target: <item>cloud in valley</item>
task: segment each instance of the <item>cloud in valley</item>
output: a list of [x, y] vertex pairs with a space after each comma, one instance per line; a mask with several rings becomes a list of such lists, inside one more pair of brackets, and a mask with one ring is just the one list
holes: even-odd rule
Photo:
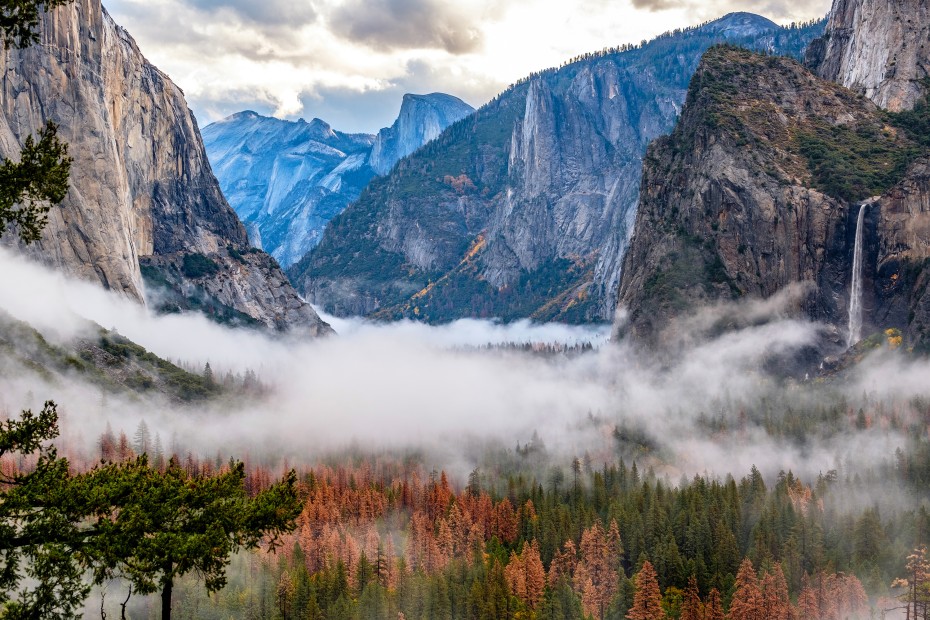
[[[791, 297], [720, 311], [749, 318], [752, 325], [719, 337], [696, 339], [670, 363], [659, 364], [640, 356], [621, 343], [603, 347], [608, 327], [462, 321], [437, 327], [408, 322], [385, 325], [356, 320], [333, 320], [340, 337], [306, 341], [223, 327], [191, 314], [154, 317], [145, 309], [87, 283], [74, 281], [1, 251], [0, 309], [31, 323], [53, 343], [88, 334], [87, 319], [114, 329], [163, 357], [197, 370], [209, 362], [218, 375], [254, 370], [269, 391], [257, 398], [184, 407], [156, 397], [123, 397], [105, 393], [76, 374], [46, 379], [27, 368], [0, 376], [0, 408], [9, 413], [53, 397], [61, 405], [65, 440], [89, 451], [107, 423], [131, 433], [142, 418], [165, 439], [210, 456], [218, 451], [257, 458], [313, 460], [346, 450], [412, 450], [461, 477], [477, 465], [490, 445], [506, 451], [537, 436], [552, 463], [564, 465], [574, 456], [589, 453], [596, 463], [615, 459], [626, 450], [614, 436], [619, 431], [651, 446], [648, 453], [629, 453], [672, 477], [702, 473], [744, 475], [754, 463], [769, 477], [790, 469], [809, 479], [826, 470], [874, 465], [887, 459], [904, 440], [897, 433], [879, 428], [861, 430], [840, 424], [803, 443], [769, 434], [764, 424], [741, 417], [763, 402], [780, 403], [775, 410], [817, 414], [822, 393], [842, 394], [853, 407], [885, 402], [908, 403], [913, 396], [930, 397], [927, 364], [875, 358], [852, 385], [817, 391], [765, 375], [766, 357], [810, 343], [821, 326], [787, 318]], [[543, 342], [600, 344], [597, 351], [579, 356], [550, 356], [475, 348], [488, 342]], [[717, 419], [734, 430], [720, 436], [703, 426], [703, 419]]]

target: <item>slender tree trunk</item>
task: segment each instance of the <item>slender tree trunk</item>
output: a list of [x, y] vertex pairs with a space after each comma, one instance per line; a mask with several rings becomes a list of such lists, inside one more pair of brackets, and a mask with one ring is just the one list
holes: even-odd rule
[[169, 571], [169, 576], [166, 581], [161, 595], [162, 605], [162, 615], [161, 613], [162, 620], [170, 620], [171, 614], [171, 604], [173, 581]]
[[126, 599], [121, 603], [121, 620], [126, 620], [126, 608], [129, 600], [132, 594], [132, 587], [130, 584], [128, 591]]

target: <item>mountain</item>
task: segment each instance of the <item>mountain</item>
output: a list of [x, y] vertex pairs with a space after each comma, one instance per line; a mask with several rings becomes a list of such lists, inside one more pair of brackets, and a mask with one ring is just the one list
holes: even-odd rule
[[473, 108], [453, 96], [437, 93], [429, 95], [405, 95], [397, 121], [389, 128], [381, 130], [377, 136], [337, 132], [320, 119], [292, 122], [261, 116], [251, 111], [240, 112], [206, 127], [203, 134], [208, 156], [225, 195], [249, 229], [252, 243], [266, 250], [286, 268], [296, 262], [318, 243], [326, 224], [358, 196], [374, 175], [387, 173], [397, 161], [435, 137], [449, 125], [473, 112]]
[[[930, 242], [924, 233], [930, 224], [930, 142], [927, 138], [930, 115], [925, 105], [912, 112], [889, 113], [854, 91], [822, 79], [792, 59], [765, 56], [724, 45], [707, 51], [692, 82], [682, 117], [674, 133], [653, 143], [647, 155], [634, 235], [624, 262], [618, 305], [627, 312], [620, 329], [648, 348], [662, 347], [689, 335], [687, 319], [699, 308], [736, 299], [768, 299], [794, 286], [796, 294], [785, 312], [832, 325], [832, 348], [842, 350], [847, 342], [856, 237], [862, 225], [862, 337], [883, 330], [899, 330], [908, 344], [920, 346], [930, 338], [930, 262]], [[758, 317], [739, 317], [722, 311], [711, 329], [720, 330]]]
[[[243, 261], [234, 260], [229, 252], [248, 247], [245, 229], [223, 197], [206, 156], [195, 119], [186, 104], [181, 90], [145, 59], [128, 33], [113, 22], [98, 0], [81, 0], [49, 12], [41, 18], [41, 43], [24, 50], [8, 49], [0, 52], [0, 70], [4, 77], [0, 100], [0, 154], [16, 156], [24, 140], [51, 119], [59, 125], [59, 134], [69, 145], [74, 160], [68, 195], [62, 205], [51, 211], [43, 239], [25, 252], [72, 275], [90, 280], [143, 302], [147, 294], [140, 265], [147, 264], [156, 271], [169, 262], [181, 263], [193, 257], [208, 258], [218, 268], [193, 280], [178, 271], [178, 295], [210, 287], [214, 292], [213, 302], [270, 327], [303, 330], [316, 335], [330, 330], [290, 286], [277, 266], [252, 253]], [[284, 300], [294, 310], [284, 317], [272, 300]]]
[[313, 302], [338, 315], [362, 314], [387, 319], [406, 317], [435, 322], [470, 316], [571, 321], [605, 321], [613, 317], [621, 263], [635, 214], [643, 156], [649, 141], [673, 128], [701, 53], [715, 42], [730, 40], [776, 52], [800, 55], [810, 40], [821, 32], [822, 23], [784, 30], [762, 17], [736, 13], [703, 26], [668, 34], [640, 47], [628, 46], [582, 57], [566, 65], [536, 74], [511, 87], [471, 116], [451, 126], [434, 141], [400, 162], [387, 176], [373, 180], [356, 202], [329, 224], [319, 245], [287, 272], [297, 287]]
[[0, 309], [0, 370], [5, 378], [33, 374], [54, 386], [78, 379], [100, 390], [102, 398], [105, 393], [121, 394], [136, 397], [143, 394], [164, 396], [169, 401], [180, 403], [201, 401], [222, 394], [220, 386], [200, 375], [189, 372], [157, 356], [115, 332], [106, 330], [95, 324], [88, 323], [85, 336], [70, 338], [60, 341], [51, 340], [28, 324], [18, 320]]
[[898, 0], [894, 2], [845, 0], [835, 2], [830, 14], [825, 34], [808, 52], [808, 62], [821, 77], [841, 84], [869, 98], [881, 107], [894, 111], [909, 110], [923, 95], [923, 84], [930, 76], [930, 6], [922, 0]]
[[390, 128], [383, 129], [377, 134], [367, 163], [377, 175], [386, 175], [397, 162], [440, 135], [440, 133], [455, 122], [471, 114], [476, 110], [452, 95], [434, 93], [429, 95], [404, 95], [399, 116]]

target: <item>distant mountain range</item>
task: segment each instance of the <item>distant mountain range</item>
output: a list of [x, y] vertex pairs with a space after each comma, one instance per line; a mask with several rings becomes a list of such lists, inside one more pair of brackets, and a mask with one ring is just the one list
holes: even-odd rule
[[372, 181], [354, 204], [332, 220], [318, 246], [287, 271], [294, 285], [310, 300], [337, 315], [361, 314], [386, 319], [405, 317], [434, 322], [466, 317], [531, 318], [574, 322], [609, 321], [614, 314], [622, 262], [636, 213], [643, 159], [648, 143], [673, 129], [686, 97], [689, 82], [703, 53], [713, 44], [725, 41], [771, 53], [798, 57], [823, 30], [823, 22], [785, 28], [757, 15], [736, 13], [698, 27], [672, 32], [641, 46], [630, 46], [582, 56], [563, 66], [527, 77], [402, 161], [385, 176]]
[[321, 119], [291, 122], [262, 116], [252, 111], [240, 112], [203, 129], [204, 143], [215, 174], [229, 202], [246, 225], [253, 244], [267, 251], [286, 267], [296, 262], [318, 243], [327, 223], [360, 196], [362, 190], [374, 176], [386, 174], [401, 159], [436, 137], [452, 123], [474, 112], [473, 107], [450, 95], [436, 93], [427, 95], [404, 95], [398, 120], [391, 126], [382, 130], [376, 135], [337, 132]]

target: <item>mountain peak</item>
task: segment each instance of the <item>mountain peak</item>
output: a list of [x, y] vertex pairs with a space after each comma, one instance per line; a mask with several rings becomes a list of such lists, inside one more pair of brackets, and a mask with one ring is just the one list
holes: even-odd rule
[[706, 32], [718, 33], [730, 38], [752, 36], [780, 28], [778, 24], [762, 16], [747, 12], [734, 12], [726, 15], [705, 25], [700, 29]]
[[252, 110], [245, 110], [233, 114], [224, 119], [226, 121], [234, 121], [253, 120], [261, 118], [263, 116]]
[[396, 162], [408, 155], [424, 144], [436, 138], [446, 127], [474, 112], [474, 108], [458, 98], [444, 93], [434, 93], [423, 95], [408, 93], [403, 96], [401, 108], [398, 118], [390, 128], [383, 129], [378, 134], [368, 163], [376, 173], [383, 175], [390, 171]]

